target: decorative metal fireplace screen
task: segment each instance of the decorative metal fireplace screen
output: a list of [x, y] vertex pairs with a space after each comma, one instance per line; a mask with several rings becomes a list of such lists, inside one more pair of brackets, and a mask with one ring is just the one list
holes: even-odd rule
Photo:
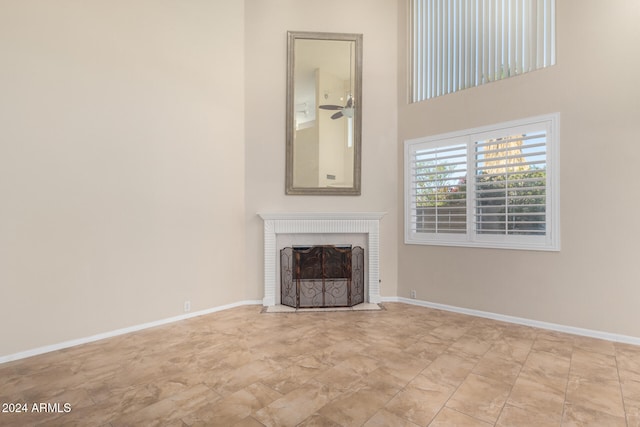
[[364, 302], [364, 249], [360, 247], [322, 245], [324, 246], [300, 246], [288, 247], [281, 250], [281, 304], [297, 308], [328, 307], [350, 307]]

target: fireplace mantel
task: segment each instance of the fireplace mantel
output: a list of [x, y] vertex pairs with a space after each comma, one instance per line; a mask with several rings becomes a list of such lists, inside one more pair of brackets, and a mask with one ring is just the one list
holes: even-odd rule
[[380, 303], [379, 268], [379, 220], [384, 216], [385, 212], [366, 212], [360, 213], [352, 212], [330, 213], [290, 213], [257, 213], [264, 221], [264, 293], [263, 306], [272, 306], [276, 304], [276, 297], [278, 262], [277, 234], [365, 234], [367, 238], [365, 252], [368, 276], [368, 303]]

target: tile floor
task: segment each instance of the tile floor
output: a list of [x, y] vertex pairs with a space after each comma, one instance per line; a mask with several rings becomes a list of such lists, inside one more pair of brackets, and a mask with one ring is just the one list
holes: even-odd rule
[[[262, 313], [259, 306], [240, 307], [160, 327], [0, 365], [0, 402], [27, 404], [29, 413], [10, 414], [0, 412], [0, 426], [54, 425], [73, 426], [459, 426], [640, 426], [640, 347], [570, 335], [398, 303], [387, 303], [382, 311], [311, 313]], [[33, 404], [49, 403], [53, 412], [32, 412]]]

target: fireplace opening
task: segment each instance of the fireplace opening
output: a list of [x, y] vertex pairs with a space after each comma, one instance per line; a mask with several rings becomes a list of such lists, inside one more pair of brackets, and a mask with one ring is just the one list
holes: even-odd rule
[[351, 307], [364, 302], [364, 249], [359, 246], [316, 245], [318, 246], [298, 246], [286, 247], [280, 251], [281, 259], [281, 304], [296, 308], [337, 307]]

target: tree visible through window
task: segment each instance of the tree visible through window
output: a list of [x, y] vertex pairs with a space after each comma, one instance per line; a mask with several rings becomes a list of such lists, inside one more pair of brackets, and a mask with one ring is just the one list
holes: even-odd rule
[[409, 141], [405, 142], [405, 218], [407, 243], [442, 244], [491, 247], [506, 247], [556, 250], [559, 245], [557, 226], [558, 207], [557, 194], [557, 144], [556, 139], [557, 115], [553, 115], [457, 133]]
[[416, 229], [424, 233], [466, 233], [466, 188], [465, 184], [467, 169], [467, 145], [454, 144], [449, 146], [428, 148], [416, 151], [414, 176], [416, 180]]
[[475, 190], [476, 198], [476, 229], [479, 234], [544, 235], [546, 230], [546, 132], [540, 131], [529, 134], [514, 135], [503, 138], [477, 142]]

